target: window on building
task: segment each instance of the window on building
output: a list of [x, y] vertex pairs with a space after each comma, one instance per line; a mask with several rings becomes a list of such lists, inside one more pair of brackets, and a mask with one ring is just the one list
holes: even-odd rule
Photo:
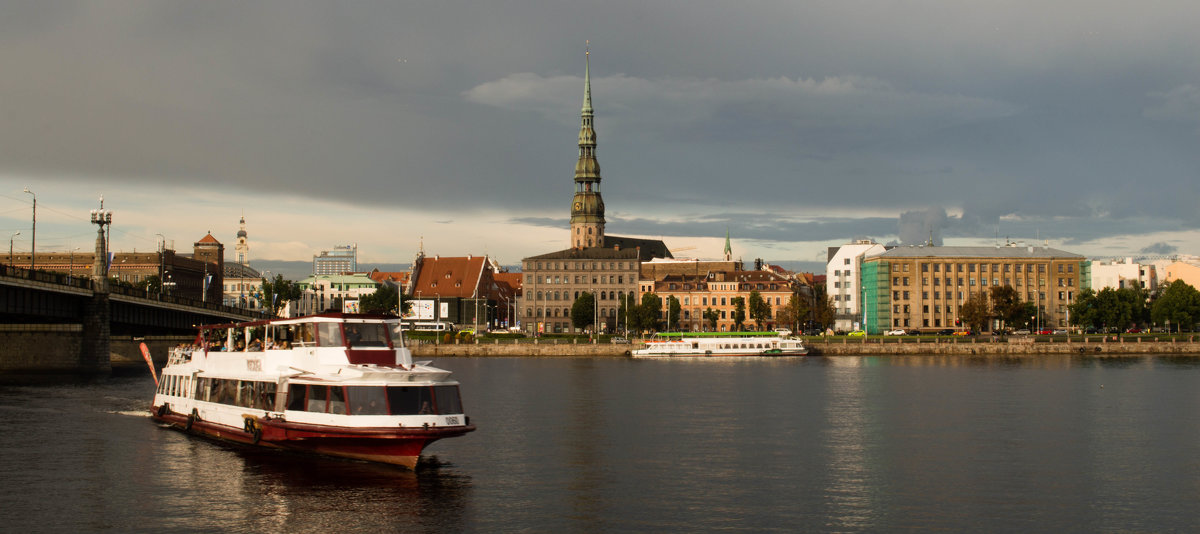
[[850, 258], [845, 258], [844, 261], [844, 265], [850, 265], [851, 261]]

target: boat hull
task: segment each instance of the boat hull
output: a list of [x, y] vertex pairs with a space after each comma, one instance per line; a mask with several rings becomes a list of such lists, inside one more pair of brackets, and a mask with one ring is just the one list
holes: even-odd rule
[[697, 358], [714, 357], [718, 358], [725, 357], [793, 357], [806, 356], [809, 350], [805, 350], [780, 352], [738, 352], [720, 353], [716, 352], [696, 353], [671, 352], [651, 353], [648, 352], [644, 353], [634, 352], [633, 356], [643, 358]]
[[473, 425], [449, 427], [398, 427], [340, 427], [292, 423], [281, 419], [249, 418], [244, 428], [237, 428], [154, 407], [151, 411], [152, 420], [187, 433], [224, 441], [259, 447], [281, 449], [318, 455], [352, 459], [396, 465], [414, 469], [424, 448], [434, 441], [444, 438], [459, 436], [475, 430]]

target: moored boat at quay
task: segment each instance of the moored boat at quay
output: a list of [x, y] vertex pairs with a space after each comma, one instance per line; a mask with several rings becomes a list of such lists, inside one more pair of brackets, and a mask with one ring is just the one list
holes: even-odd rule
[[397, 318], [369, 315], [330, 313], [291, 319], [278, 319], [234, 324], [202, 326], [193, 345], [171, 350], [150, 409], [154, 420], [186, 432], [245, 444], [415, 467], [423, 449], [435, 440], [463, 435], [475, 429], [462, 409], [458, 382], [450, 379], [451, 372], [431, 366], [429, 361], [413, 362]]
[[647, 347], [632, 351], [632, 356], [661, 358], [678, 357], [760, 357], [801, 356], [807, 355], [808, 350], [798, 338], [782, 336], [774, 332], [722, 332], [700, 333], [659, 333], [645, 343]]

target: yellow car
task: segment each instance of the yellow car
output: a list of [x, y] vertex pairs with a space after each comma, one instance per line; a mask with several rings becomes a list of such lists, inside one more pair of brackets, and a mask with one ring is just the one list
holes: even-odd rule
[[866, 332], [862, 330], [857, 330], [847, 333], [848, 337], [862, 337], [866, 336]]

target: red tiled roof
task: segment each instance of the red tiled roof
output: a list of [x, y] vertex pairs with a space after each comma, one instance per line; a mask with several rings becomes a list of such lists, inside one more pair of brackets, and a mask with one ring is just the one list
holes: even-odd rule
[[447, 298], [451, 297], [470, 298], [475, 295], [478, 287], [479, 292], [478, 297], [487, 297], [488, 287], [480, 287], [480, 278], [487, 266], [486, 257], [436, 257], [426, 257], [422, 260], [412, 292], [413, 296]]
[[367, 275], [373, 280], [378, 283], [382, 283], [386, 281], [396, 282], [402, 285], [407, 283], [411, 273], [406, 271], [398, 272], [385, 272], [374, 270]]
[[197, 244], [205, 243], [203, 244], [220, 244], [220, 242], [214, 237], [209, 233], [200, 239]]

